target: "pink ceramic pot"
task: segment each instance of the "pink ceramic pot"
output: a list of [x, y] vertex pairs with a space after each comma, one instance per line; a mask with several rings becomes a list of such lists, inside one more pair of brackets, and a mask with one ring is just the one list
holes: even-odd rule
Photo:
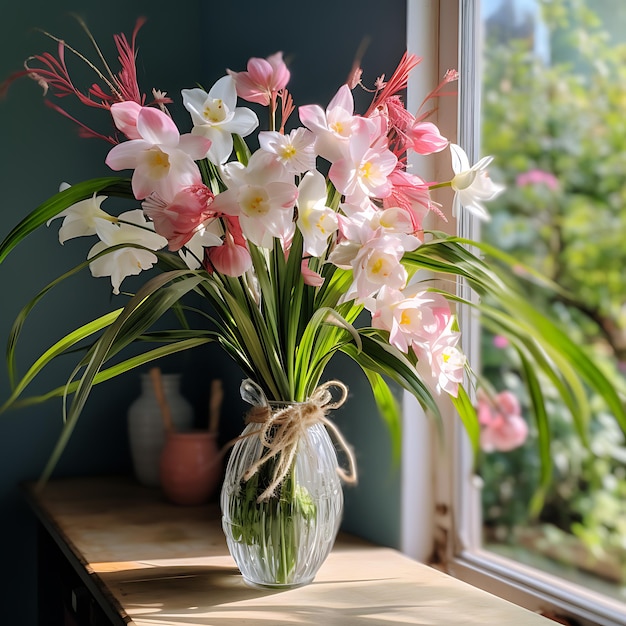
[[207, 431], [193, 431], [189, 432], [171, 432], [167, 434], [165, 443], [160, 460], [160, 474], [161, 486], [166, 497], [173, 503], [184, 505], [197, 505], [207, 502], [217, 491], [222, 478], [222, 462], [217, 445], [215, 434]]

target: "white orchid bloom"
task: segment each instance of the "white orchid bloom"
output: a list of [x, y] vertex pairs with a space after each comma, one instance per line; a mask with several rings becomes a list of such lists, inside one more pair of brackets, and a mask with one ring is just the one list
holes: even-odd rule
[[185, 108], [190, 112], [194, 126], [191, 134], [203, 136], [212, 142], [206, 156], [213, 164], [222, 164], [226, 162], [233, 150], [233, 141], [232, 134], [237, 134], [244, 138], [257, 128], [259, 122], [255, 112], [245, 107], [236, 107], [237, 96], [234, 79], [230, 76], [224, 76], [215, 83], [208, 93], [199, 88], [181, 90]]
[[[90, 236], [96, 234], [96, 225], [98, 220], [104, 220], [110, 222], [114, 222], [118, 219], [103, 211], [100, 207], [107, 196], [98, 196], [94, 193], [93, 197], [75, 203], [52, 218], [47, 223], [48, 227], [54, 219], [60, 218], [64, 218], [62, 225], [59, 230], [59, 241], [61, 244], [70, 239], [82, 236]], [[67, 183], [63, 183], [60, 187], [60, 192], [70, 187]]]
[[204, 255], [204, 247], [218, 246], [222, 244], [222, 238], [224, 231], [220, 224], [219, 220], [215, 219], [210, 221], [207, 225], [202, 226], [178, 253], [190, 269], [196, 269], [200, 268]]
[[293, 175], [289, 174], [275, 156], [262, 150], [258, 150], [250, 157], [247, 167], [238, 162], [230, 162], [222, 167], [222, 177], [228, 189], [215, 196], [211, 209], [239, 219], [243, 235], [255, 245], [271, 249], [273, 245], [273, 238], [279, 238], [284, 242], [289, 241], [293, 233], [293, 210], [299, 191], [293, 182]]
[[321, 256], [325, 252], [329, 236], [338, 229], [338, 219], [335, 211], [326, 206], [327, 194], [325, 179], [320, 172], [313, 170], [305, 174], [298, 188], [298, 197], [297, 201], [298, 213], [297, 225], [303, 236], [304, 243], [303, 250], [305, 255]]
[[451, 143], [450, 148], [452, 159], [452, 167], [455, 174], [451, 182], [451, 186], [455, 193], [453, 204], [453, 215], [458, 215], [461, 205], [480, 219], [489, 220], [490, 216], [482, 203], [491, 200], [504, 190], [504, 186], [494, 183], [489, 177], [487, 168], [493, 160], [493, 156], [487, 156], [478, 161], [474, 166], [470, 167], [467, 155], [461, 147]]
[[262, 150], [274, 154], [290, 173], [298, 174], [315, 169], [316, 155], [314, 147], [315, 141], [315, 135], [306, 128], [295, 128], [288, 136], [275, 131], [263, 131], [258, 133], [259, 143]]
[[[116, 224], [100, 219], [97, 224], [97, 233], [101, 240], [91, 248], [88, 254], [88, 260], [108, 248], [121, 244], [139, 244], [151, 250], [158, 250], [168, 245], [167, 239], [150, 230], [153, 226], [146, 219], [141, 208], [121, 214], [118, 219], [122, 223]], [[119, 294], [119, 288], [124, 278], [131, 275], [137, 275], [143, 270], [150, 269], [157, 261], [157, 257], [151, 251], [129, 246], [101, 256], [90, 263], [90, 270], [94, 277], [110, 276], [114, 294]]]

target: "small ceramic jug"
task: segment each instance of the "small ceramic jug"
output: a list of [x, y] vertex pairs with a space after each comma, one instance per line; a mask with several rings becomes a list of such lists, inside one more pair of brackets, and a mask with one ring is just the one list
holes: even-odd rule
[[183, 505], [198, 505], [207, 502], [217, 491], [222, 478], [222, 463], [217, 444], [217, 433], [206, 431], [176, 432], [171, 431], [166, 434], [166, 440], [160, 460], [160, 480], [162, 489], [166, 497], [173, 503]]
[[[159, 462], [165, 439], [165, 430], [162, 413], [150, 374], [141, 374], [141, 395], [130, 405], [128, 413], [128, 430], [131, 453], [135, 475], [138, 481], [147, 486], [159, 486]], [[194, 415], [192, 406], [180, 393], [180, 384], [181, 376], [177, 374], [162, 374], [162, 389], [171, 413], [172, 427], [176, 430], [188, 430], [192, 427]]]

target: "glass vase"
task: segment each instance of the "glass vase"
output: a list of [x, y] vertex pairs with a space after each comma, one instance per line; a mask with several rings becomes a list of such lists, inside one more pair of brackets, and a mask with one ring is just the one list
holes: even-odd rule
[[258, 499], [272, 481], [273, 472], [281, 454], [263, 463], [253, 475], [246, 480], [244, 476], [249, 468], [268, 452], [257, 433], [261, 427], [258, 423], [249, 423], [234, 446], [227, 466], [221, 494], [222, 522], [229, 549], [247, 584], [257, 587], [287, 589], [305, 585], [311, 582], [333, 546], [340, 523], [343, 506], [343, 493], [337, 470], [337, 457], [333, 443], [324, 425], [318, 422], [304, 430], [299, 437], [295, 454], [286, 474], [268, 499]]

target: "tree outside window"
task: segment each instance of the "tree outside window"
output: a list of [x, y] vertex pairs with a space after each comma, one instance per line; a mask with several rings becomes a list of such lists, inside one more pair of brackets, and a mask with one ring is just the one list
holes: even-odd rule
[[[496, 177], [507, 185], [507, 191], [489, 206], [493, 221], [483, 227], [483, 238], [507, 250], [521, 262], [542, 272], [558, 286], [557, 291], [531, 290], [535, 306], [557, 316], [569, 333], [598, 358], [619, 389], [626, 389], [626, 112], [626, 26], [622, 0], [483, 0], [484, 43], [481, 153], [495, 155]], [[537, 502], [540, 466], [532, 441], [514, 451], [487, 453], [481, 463], [484, 543], [489, 549], [580, 583], [626, 602], [626, 442], [599, 400], [592, 397], [593, 418], [587, 450], [576, 441], [574, 426], [554, 394], [550, 417], [553, 433], [554, 485], [542, 495], [543, 506], [532, 514], [533, 503]], [[518, 368], [503, 339], [483, 332], [481, 365], [495, 392], [511, 390], [523, 406], [527, 404]]]

